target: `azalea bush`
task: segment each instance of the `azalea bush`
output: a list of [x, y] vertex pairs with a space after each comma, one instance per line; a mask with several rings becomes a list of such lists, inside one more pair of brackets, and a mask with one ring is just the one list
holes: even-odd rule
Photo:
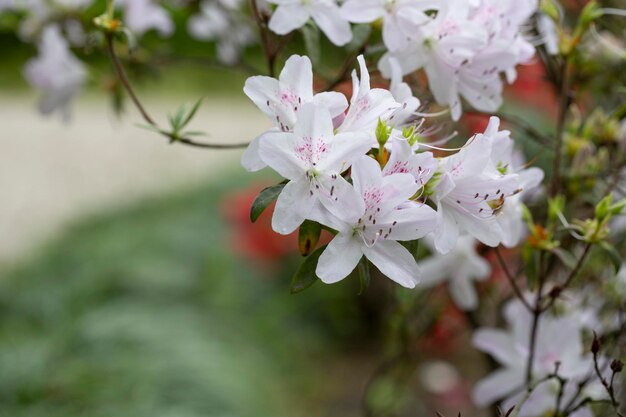
[[[491, 358], [491, 368], [473, 388], [472, 402], [506, 416], [624, 415], [622, 360], [626, 350], [626, 268], [622, 268], [626, 229], [623, 217], [626, 190], [625, 11], [618, 2], [598, 1], [559, 4], [553, 0], [354, 0], [182, 1], [1, 0], [2, 27], [36, 46], [39, 54], [24, 65], [24, 77], [41, 92], [40, 111], [70, 116], [70, 102], [90, 77], [86, 60], [108, 57], [116, 81], [110, 91], [119, 99], [124, 92], [139, 112], [145, 127], [176, 145], [208, 149], [245, 148], [240, 163], [247, 171], [272, 170], [282, 179], [259, 193], [249, 210], [252, 223], [274, 202], [271, 227], [278, 235], [298, 234], [297, 246], [304, 259], [291, 280], [291, 292], [303, 294], [315, 283], [333, 284], [345, 279], [357, 281], [361, 296], [377, 292], [379, 314], [388, 325], [383, 363], [367, 384], [363, 402], [366, 415], [401, 415], [424, 341], [452, 303], [472, 333], [472, 346]], [[149, 36], [161, 37], [163, 43], [206, 42], [208, 59], [216, 64], [251, 73], [242, 91], [267, 117], [273, 127], [237, 144], [210, 143], [188, 124], [200, 114], [201, 102], [173, 111], [166, 125], [160, 125], [136, 91], [127, 67], [150, 59]], [[533, 83], [519, 83], [532, 68], [536, 74]]]

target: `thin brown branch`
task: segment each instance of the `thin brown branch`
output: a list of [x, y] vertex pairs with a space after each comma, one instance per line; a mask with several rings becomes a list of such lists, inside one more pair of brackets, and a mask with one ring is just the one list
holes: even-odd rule
[[507, 265], [500, 252], [499, 247], [496, 247], [495, 250], [496, 256], [499, 262], [501, 267], [503, 270], [513, 289], [516, 296], [531, 313], [533, 308], [528, 301], [527, 301], [517, 283], [515, 278], [509, 269]]
[[555, 196], [560, 192], [561, 186], [561, 169], [565, 123], [570, 101], [569, 93], [570, 87], [570, 66], [568, 58], [565, 57], [562, 64], [561, 71], [561, 82], [559, 94], [560, 94], [559, 113], [557, 121], [555, 152], [553, 163], [553, 166], [551, 192], [551, 196]]
[[268, 75], [271, 77], [275, 77], [275, 65], [277, 53], [278, 51], [271, 47], [271, 35], [268, 30], [267, 23], [262, 15], [257, 3], [257, 0], [250, 0], [251, 7], [253, 16], [258, 28], [262, 46], [267, 63], [268, 71]]
[[161, 135], [167, 137], [171, 143], [179, 143], [193, 147], [211, 149], [238, 149], [247, 147], [250, 143], [226, 144], [217, 144], [198, 142], [188, 138], [182, 137], [177, 137], [172, 134], [160, 129], [158, 124], [145, 108], [134, 90], [115, 51], [113, 35], [109, 33], [106, 38], [107, 49], [115, 70], [117, 77], [130, 97], [132, 101], [144, 120], [150, 125], [160, 130]]
[[[562, 291], [570, 286], [573, 281], [581, 269], [591, 249], [592, 243], [587, 243], [584, 248], [583, 253], [582, 253], [573, 269], [571, 270], [569, 275], [565, 282], [559, 287], [560, 291]], [[546, 311], [552, 307], [556, 301], [556, 297], [552, 297], [548, 302], [543, 308], [542, 311]]]

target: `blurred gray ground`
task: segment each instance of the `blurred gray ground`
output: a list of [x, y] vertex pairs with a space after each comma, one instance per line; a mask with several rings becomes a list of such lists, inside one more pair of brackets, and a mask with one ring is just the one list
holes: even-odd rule
[[[0, 149], [0, 237], [0, 263], [10, 263], [62, 230], [69, 222], [83, 215], [108, 210], [146, 197], [218, 178], [241, 169], [238, 162], [241, 151], [219, 151], [190, 148], [178, 145], [169, 145], [164, 138], [136, 126], [141, 120], [135, 110], [130, 108], [121, 120], [114, 115], [107, 98], [94, 96], [82, 97], [75, 103], [72, 120], [66, 124], [56, 117], [44, 118], [35, 111], [36, 96], [24, 95], [0, 96], [0, 119], [2, 123]], [[226, 143], [249, 141], [269, 126], [269, 122], [253, 105], [243, 99], [207, 98], [190, 128], [210, 133], [207, 141]], [[151, 113], [161, 121], [181, 103], [194, 103], [195, 97], [143, 97]]]

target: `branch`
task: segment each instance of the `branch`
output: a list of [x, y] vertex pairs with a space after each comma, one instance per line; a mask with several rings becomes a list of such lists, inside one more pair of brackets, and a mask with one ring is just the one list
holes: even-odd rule
[[570, 71], [569, 59], [565, 56], [561, 70], [561, 77], [559, 114], [557, 122], [555, 153], [553, 164], [551, 196], [555, 196], [560, 192], [561, 182], [561, 165], [563, 141], [565, 121], [569, 105]]
[[534, 309], [526, 299], [523, 294], [517, 283], [515, 278], [509, 270], [507, 265], [500, 252], [499, 247], [496, 247], [495, 250], [496, 256], [500, 264], [516, 295], [518, 298], [528, 310], [528, 311], [533, 312]]
[[107, 34], [106, 37], [107, 48], [116, 73], [119, 80], [121, 82], [132, 101], [144, 120], [150, 125], [160, 130], [162, 135], [170, 139], [170, 143], [180, 143], [185, 145], [199, 148], [218, 149], [237, 149], [247, 147], [249, 143], [229, 144], [214, 144], [198, 142], [188, 138], [180, 138], [159, 128], [157, 123], [147, 111], [136, 94], [126, 75], [122, 65], [115, 51], [113, 38], [113, 34]]
[[[573, 281], [577, 275], [580, 270], [590, 251], [592, 243], [588, 242], [585, 246], [582, 254], [563, 285], [559, 288], [561, 292], [568, 287]], [[541, 311], [546, 311], [552, 307], [556, 301], [556, 297], [552, 297], [545, 307]]]

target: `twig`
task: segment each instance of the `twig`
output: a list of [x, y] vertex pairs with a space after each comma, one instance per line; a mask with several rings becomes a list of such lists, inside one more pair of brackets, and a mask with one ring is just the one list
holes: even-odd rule
[[613, 371], [610, 384], [603, 376], [599, 366], [598, 359], [599, 345], [599, 341], [597, 337], [594, 332], [594, 345], [597, 343], [598, 348], [592, 348], [594, 368], [597, 376], [607, 392], [609, 396], [611, 404], [615, 410], [618, 416], [623, 417], [619, 412], [619, 403], [616, 398], [613, 385], [615, 375], [615, 371]]
[[509, 270], [507, 265], [500, 252], [499, 247], [496, 247], [495, 250], [496, 256], [500, 264], [516, 295], [523, 304], [528, 310], [528, 311], [533, 312], [533, 308], [528, 301], [527, 301], [517, 283], [515, 278]]
[[[156, 128], [160, 128], [157, 123], [147, 111], [136, 94], [126, 75], [122, 65], [115, 51], [113, 38], [113, 34], [106, 34], [106, 40], [107, 48], [116, 73], [119, 80], [122, 84], [142, 117], [148, 124]], [[199, 148], [218, 149], [237, 149], [247, 147], [250, 143], [226, 144], [214, 144], [199, 142], [186, 138], [179, 138], [170, 133], [160, 130], [162, 135], [170, 139], [170, 143], [180, 143], [185, 145]]]
[[268, 75], [271, 77], [275, 77], [275, 65], [277, 50], [273, 50], [271, 43], [270, 34], [267, 28], [267, 25], [258, 7], [257, 0], [250, 0], [251, 7], [253, 16], [257, 25], [268, 67]]
[[570, 71], [569, 59], [565, 56], [561, 70], [561, 78], [559, 112], [557, 121], [555, 155], [553, 162], [552, 182], [551, 191], [551, 196], [555, 196], [560, 192], [561, 182], [561, 168], [562, 152], [565, 121], [569, 105]]
[[[582, 267], [590, 251], [592, 243], [588, 242], [585, 247], [582, 253], [573, 269], [571, 270], [569, 275], [564, 284], [559, 287], [561, 291], [567, 288], [573, 281]], [[546, 311], [552, 307], [556, 301], [556, 297], [552, 297], [548, 303], [543, 307], [542, 311]]]

